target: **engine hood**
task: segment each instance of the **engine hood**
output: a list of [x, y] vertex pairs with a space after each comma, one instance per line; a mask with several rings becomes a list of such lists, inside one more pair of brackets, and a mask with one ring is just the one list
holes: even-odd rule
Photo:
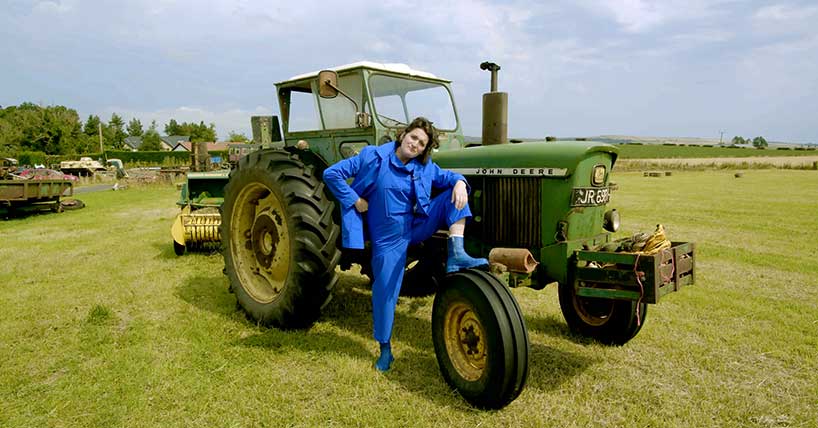
[[602, 153], [610, 154], [612, 167], [618, 155], [618, 149], [614, 146], [603, 143], [591, 141], [536, 141], [531, 142], [484, 146], [479, 146], [462, 149], [434, 153], [432, 158], [440, 167], [448, 169], [454, 169], [461, 173], [467, 173], [466, 169], [507, 168], [512, 168], [532, 170], [530, 174], [544, 176], [566, 176], [572, 174], [580, 161], [595, 154]]

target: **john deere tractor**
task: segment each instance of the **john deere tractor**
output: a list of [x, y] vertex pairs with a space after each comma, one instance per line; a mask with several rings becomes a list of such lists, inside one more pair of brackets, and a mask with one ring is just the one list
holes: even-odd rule
[[609, 344], [623, 345], [635, 336], [645, 324], [648, 305], [694, 281], [694, 244], [666, 241], [660, 228], [654, 235], [616, 241], [611, 237], [619, 225], [618, 213], [607, 207], [612, 193], [611, 172], [617, 157], [616, 147], [591, 141], [507, 142], [507, 93], [497, 92], [498, 65], [486, 62], [480, 66], [491, 73], [491, 91], [483, 96], [483, 142], [471, 148], [464, 139], [449, 81], [403, 65], [362, 62], [297, 76], [276, 84], [283, 137], [278, 147], [259, 150], [241, 158], [229, 176], [222, 209], [221, 237], [227, 277], [241, 307], [259, 323], [286, 329], [311, 326], [331, 296], [340, 269], [357, 263], [370, 272], [367, 251], [340, 250], [339, 207], [321, 179], [325, 167], [357, 154], [364, 146], [387, 144], [415, 116], [427, 116], [440, 131], [440, 148], [432, 157], [440, 166], [464, 174], [470, 183], [473, 220], [467, 227], [467, 248], [470, 254], [490, 258], [493, 271], [469, 270], [445, 275], [445, 241], [443, 233], [410, 250], [403, 291], [435, 291], [432, 320], [433, 341], [442, 377], [470, 403], [481, 408], [501, 408], [520, 395], [528, 375], [529, 340], [523, 316], [510, 288], [558, 286], [561, 310], [572, 332]]

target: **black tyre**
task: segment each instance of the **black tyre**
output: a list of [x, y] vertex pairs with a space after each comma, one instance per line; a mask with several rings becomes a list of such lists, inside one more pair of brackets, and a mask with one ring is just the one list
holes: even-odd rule
[[518, 397], [525, 385], [528, 374], [529, 341], [525, 323], [518, 304], [508, 288], [490, 273], [469, 269], [447, 276], [434, 301], [432, 317], [432, 334], [435, 351], [442, 375], [448, 384], [462, 395], [467, 402], [479, 408], [494, 409], [502, 408]]
[[173, 241], [173, 246], [174, 252], [177, 256], [181, 256], [185, 254], [186, 246], [179, 243], [175, 241]]
[[70, 210], [76, 210], [84, 208], [85, 206], [84, 202], [78, 199], [65, 199], [60, 201], [60, 204], [63, 209], [67, 211]]
[[[562, 313], [569, 327], [573, 332], [582, 336], [591, 338], [601, 343], [612, 345], [623, 345], [638, 334], [645, 322], [647, 314], [647, 304], [633, 301], [593, 298], [577, 296], [574, 283], [559, 285], [559, 300]], [[639, 307], [639, 313], [637, 318], [637, 307]]]
[[280, 150], [263, 150], [243, 157], [231, 174], [225, 190], [221, 229], [222, 246], [225, 263], [225, 271], [239, 304], [250, 317], [263, 325], [285, 328], [307, 328], [319, 317], [321, 308], [331, 299], [331, 290], [337, 280], [336, 266], [341, 254], [336, 245], [340, 229], [332, 220], [333, 202], [326, 196], [324, 184], [314, 175], [312, 166], [305, 166], [296, 156]]

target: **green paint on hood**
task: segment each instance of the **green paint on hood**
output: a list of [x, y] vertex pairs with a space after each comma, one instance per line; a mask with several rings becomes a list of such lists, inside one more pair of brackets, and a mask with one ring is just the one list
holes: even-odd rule
[[593, 153], [603, 152], [611, 154], [612, 158], [611, 168], [618, 154], [618, 149], [614, 146], [603, 143], [591, 141], [534, 141], [536, 142], [514, 143], [500, 145], [480, 146], [434, 153], [432, 159], [440, 166], [444, 168], [527, 168], [567, 168], [570, 174], [581, 160]]

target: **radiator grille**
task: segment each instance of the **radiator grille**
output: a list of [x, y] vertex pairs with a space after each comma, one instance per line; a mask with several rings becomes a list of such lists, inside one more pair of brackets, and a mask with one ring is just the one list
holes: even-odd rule
[[484, 177], [477, 179], [471, 178], [469, 182], [479, 181], [482, 189], [482, 194], [478, 201], [481, 220], [477, 228], [484, 242], [494, 246], [502, 245], [518, 247], [540, 247], [541, 228], [540, 185], [542, 181], [538, 178], [497, 177], [499, 178]]

